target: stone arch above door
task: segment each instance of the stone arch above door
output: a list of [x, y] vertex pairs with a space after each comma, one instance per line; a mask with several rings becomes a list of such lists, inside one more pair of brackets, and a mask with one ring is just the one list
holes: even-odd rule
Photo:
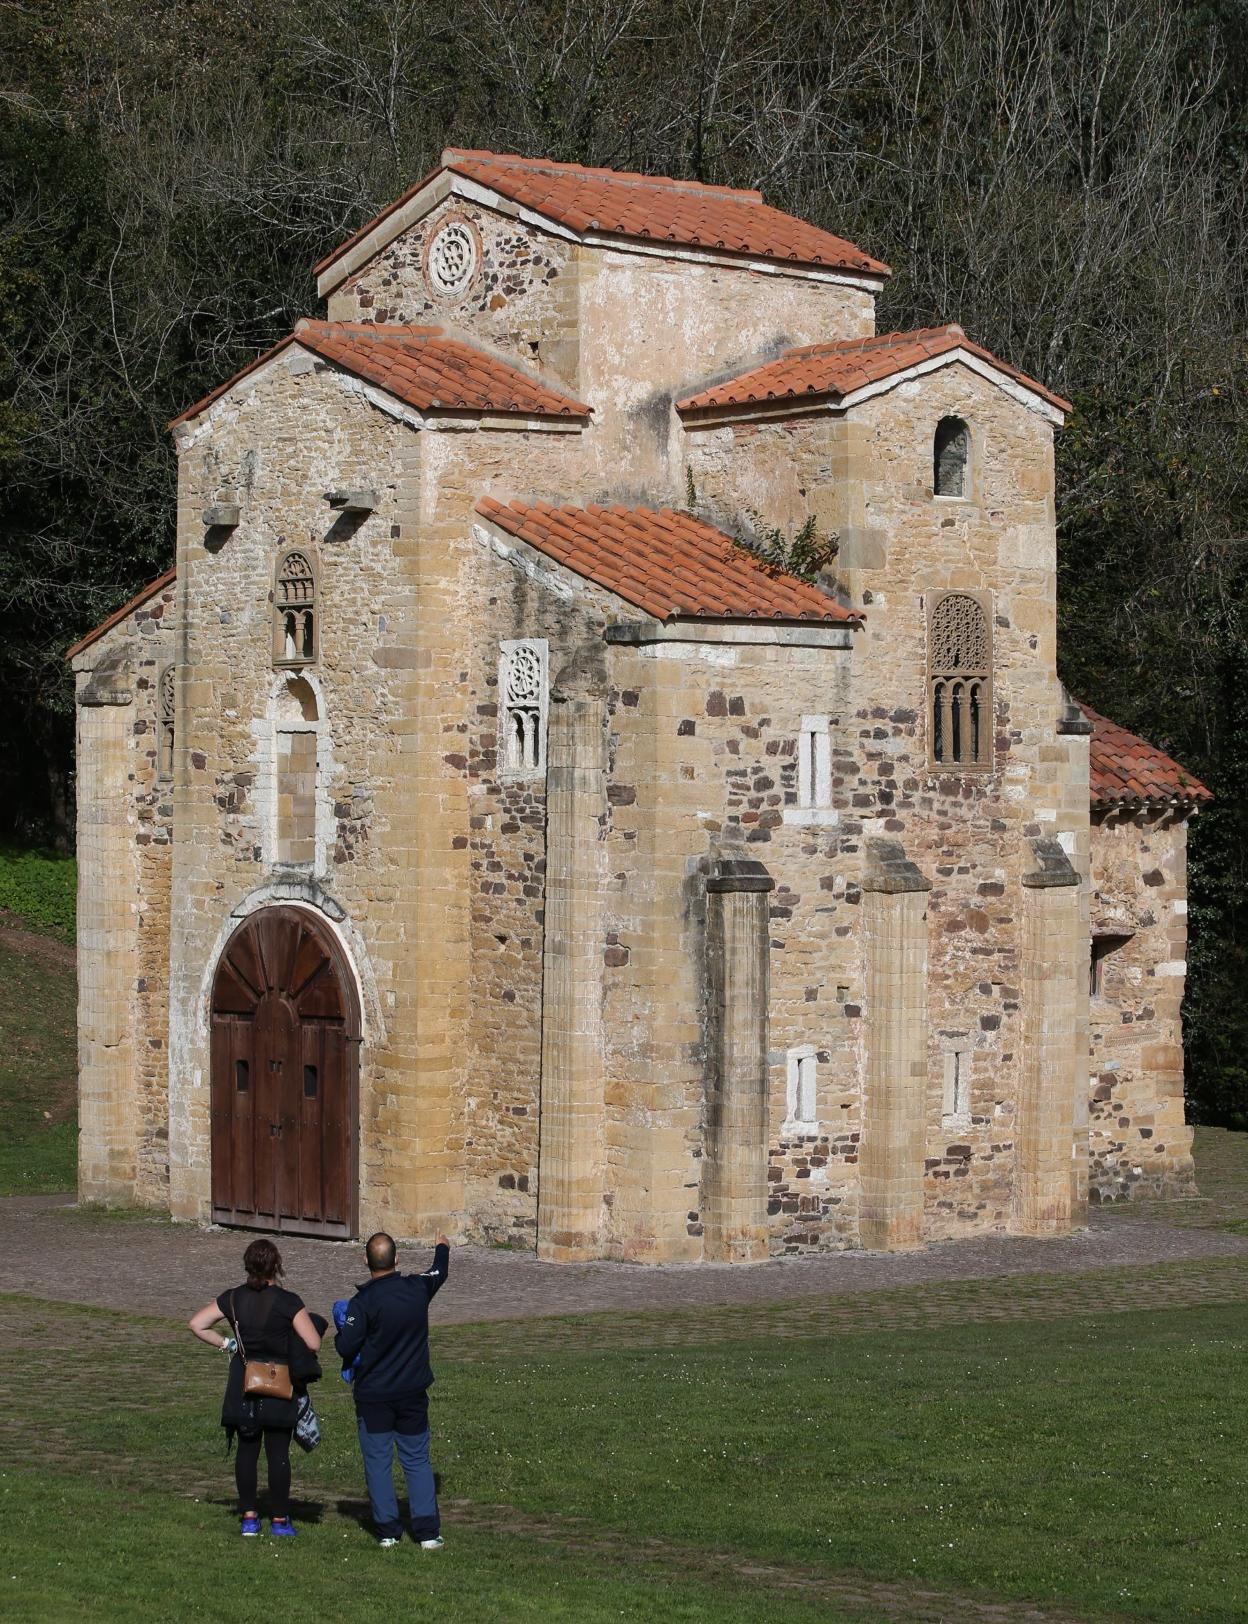
[[225, 944], [215, 969], [211, 998], [211, 1167], [213, 1221], [245, 1227], [346, 1238], [358, 1228], [358, 1154], [360, 1011], [353, 977], [337, 937], [308, 909], [280, 905], [259, 909], [240, 924]]

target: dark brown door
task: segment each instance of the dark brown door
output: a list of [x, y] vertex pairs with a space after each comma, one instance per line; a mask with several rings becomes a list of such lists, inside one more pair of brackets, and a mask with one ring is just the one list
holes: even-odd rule
[[327, 931], [301, 910], [275, 907], [257, 912], [234, 933], [221, 957], [214, 984], [212, 1011], [211, 1147], [213, 1220], [220, 1223], [336, 1237], [354, 1236], [357, 1226], [358, 1170], [358, 1011], [340, 951]]

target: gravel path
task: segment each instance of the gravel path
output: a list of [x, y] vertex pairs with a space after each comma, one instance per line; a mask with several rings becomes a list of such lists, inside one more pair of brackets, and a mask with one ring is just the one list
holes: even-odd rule
[[[922, 1252], [892, 1254], [858, 1251], [740, 1265], [639, 1266], [602, 1262], [552, 1266], [528, 1253], [467, 1246], [453, 1249], [451, 1281], [434, 1303], [433, 1319], [447, 1324], [619, 1311], [634, 1313], [737, 1305], [781, 1304], [812, 1298], [846, 1297], [945, 1282], [1100, 1271], [1248, 1255], [1248, 1236], [1094, 1212], [1090, 1230], [1068, 1238], [1045, 1240], [993, 1236], [935, 1245]], [[168, 1317], [183, 1317], [241, 1277], [241, 1255], [249, 1234], [151, 1219], [77, 1212], [66, 1197], [25, 1196], [0, 1199], [0, 1290]], [[289, 1286], [322, 1311], [365, 1275], [360, 1244], [280, 1238]], [[413, 1245], [399, 1261], [411, 1268], [424, 1268], [429, 1252]]]

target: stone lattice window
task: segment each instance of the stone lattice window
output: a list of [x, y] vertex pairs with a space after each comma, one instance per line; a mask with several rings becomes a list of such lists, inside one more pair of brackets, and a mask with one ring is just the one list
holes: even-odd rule
[[933, 491], [936, 496], [963, 498], [969, 495], [970, 430], [966, 422], [958, 417], [945, 417], [936, 426], [933, 445]]
[[929, 708], [932, 763], [963, 767], [989, 767], [992, 759], [991, 638], [989, 615], [982, 604], [971, 594], [950, 592], [937, 597], [931, 609], [929, 627]]
[[274, 600], [274, 663], [283, 666], [307, 665], [315, 662], [317, 650], [317, 616], [315, 572], [310, 557], [302, 550], [291, 550], [280, 558], [275, 581]]
[[499, 676], [500, 767], [508, 775], [532, 775], [545, 771], [548, 692], [547, 668], [548, 645], [545, 639], [502, 642]]
[[157, 694], [158, 774], [159, 780], [172, 780], [174, 773], [175, 708], [175, 684], [174, 667], [170, 665], [164, 668], [159, 676]]

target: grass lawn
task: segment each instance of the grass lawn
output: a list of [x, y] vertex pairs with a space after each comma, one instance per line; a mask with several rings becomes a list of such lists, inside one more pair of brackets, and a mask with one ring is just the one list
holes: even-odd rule
[[[303, 1533], [294, 1548], [237, 1539], [229, 1473], [214, 1424], [223, 1369], [217, 1357], [165, 1323], [10, 1298], [0, 1302], [0, 1603], [7, 1618], [261, 1619], [281, 1589], [348, 1618], [559, 1619], [976, 1619], [979, 1603], [1028, 1601], [1067, 1619], [1242, 1620], [1248, 1613], [1248, 1425], [1242, 1408], [1248, 1304], [1033, 1323], [983, 1323], [769, 1343], [764, 1337], [681, 1348], [612, 1345], [610, 1315], [592, 1337], [581, 1320], [558, 1351], [528, 1352], [522, 1323], [510, 1348], [468, 1326], [436, 1333], [435, 1452], [449, 1540], [444, 1553], [378, 1552], [359, 1525], [361, 1480], [347, 1391], [332, 1373], [317, 1391], [326, 1443], [295, 1466]], [[953, 1599], [933, 1612], [922, 1597], [933, 1588]]]
[[70, 1190], [75, 1186], [77, 1145], [76, 1084], [76, 996], [74, 971], [66, 955], [49, 942], [47, 951], [22, 951], [0, 940], [0, 1063], [0, 1195]]

